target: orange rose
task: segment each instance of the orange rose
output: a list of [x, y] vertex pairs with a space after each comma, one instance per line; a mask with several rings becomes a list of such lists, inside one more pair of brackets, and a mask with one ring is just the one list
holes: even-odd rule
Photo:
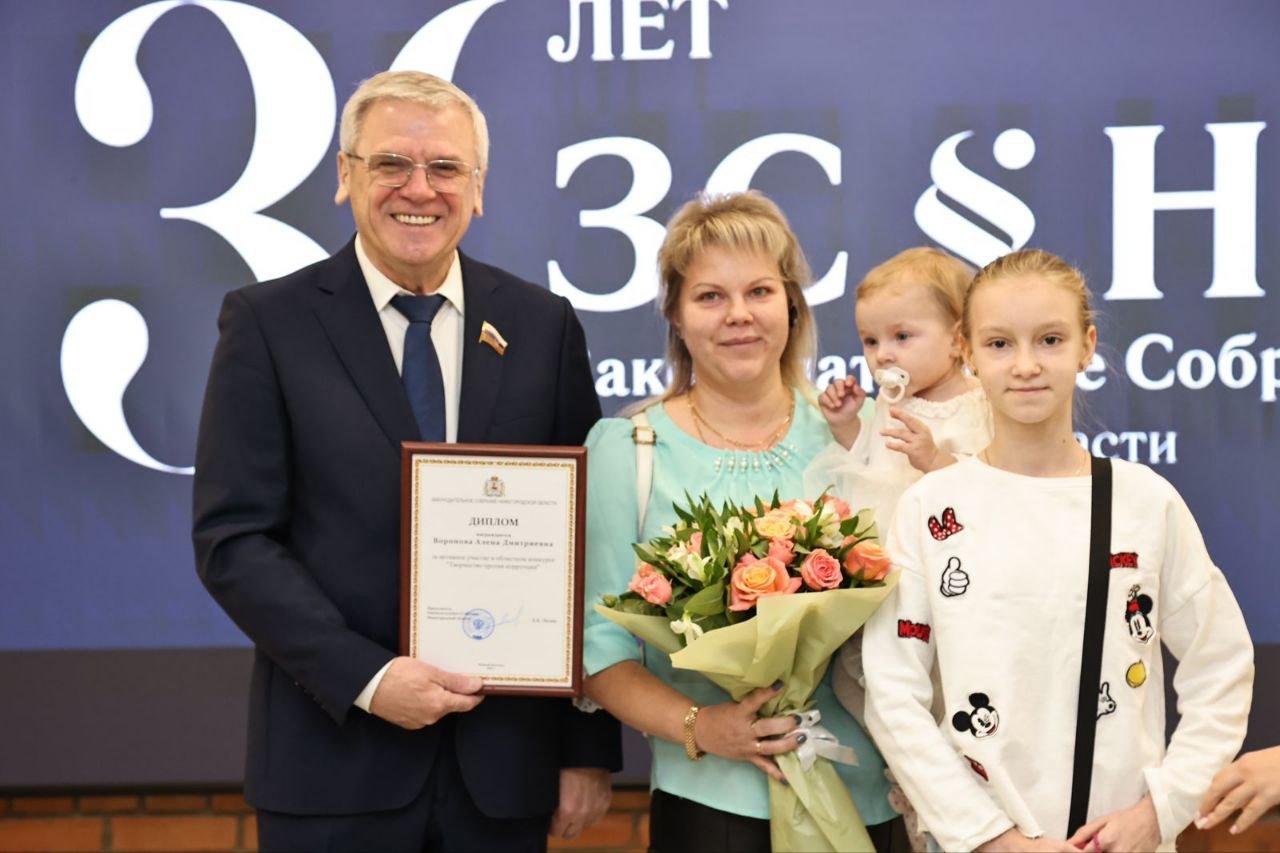
[[795, 531], [794, 515], [780, 508], [768, 512], [754, 521], [754, 526], [757, 533], [764, 538], [772, 539], [793, 536]]
[[744, 611], [755, 607], [758, 599], [771, 595], [794, 593], [801, 586], [801, 579], [789, 577], [784, 564], [771, 556], [749, 563], [740, 562], [733, 572], [731, 578], [729, 611]]
[[866, 582], [880, 581], [887, 575], [891, 567], [891, 559], [878, 543], [871, 540], [862, 540], [854, 545], [846, 555], [843, 562], [845, 570], [852, 578]]

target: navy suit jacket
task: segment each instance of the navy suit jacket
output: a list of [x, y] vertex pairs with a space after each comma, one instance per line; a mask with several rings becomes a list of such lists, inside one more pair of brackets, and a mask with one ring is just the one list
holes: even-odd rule
[[[199, 431], [194, 486], [193, 536], [199, 575], [214, 598], [254, 643], [245, 796], [258, 808], [297, 814], [337, 814], [403, 807], [423, 788], [442, 737], [453, 737], [466, 786], [480, 810], [495, 818], [535, 817], [556, 809], [560, 767], [620, 767], [619, 724], [605, 714], [581, 714], [566, 700], [492, 696], [448, 724], [406, 731], [353, 707], [354, 698], [398, 649], [400, 441], [419, 439], [418, 429], [351, 242], [336, 255], [278, 280], [233, 291], [224, 300]], [[458, 428], [460, 442], [579, 445], [600, 414], [580, 324], [566, 300], [495, 268], [462, 256], [465, 337]], [[481, 323], [489, 321], [508, 341], [505, 357], [479, 340]]]

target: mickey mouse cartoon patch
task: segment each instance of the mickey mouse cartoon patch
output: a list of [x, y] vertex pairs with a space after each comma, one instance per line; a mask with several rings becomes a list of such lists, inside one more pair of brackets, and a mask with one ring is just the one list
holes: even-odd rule
[[1099, 692], [1097, 714], [1098, 720], [1103, 716], [1116, 712], [1117, 704], [1115, 700], [1109, 695], [1110, 683], [1105, 681], [1101, 683]]
[[931, 635], [931, 626], [924, 623], [918, 623], [903, 619], [898, 619], [898, 638], [913, 638], [928, 643]]
[[1138, 569], [1138, 554], [1135, 552], [1120, 552], [1110, 554], [1110, 569]]
[[1151, 597], [1140, 592], [1140, 585], [1135, 584], [1129, 589], [1124, 614], [1130, 635], [1139, 642], [1144, 644], [1148, 643], [1155, 634], [1155, 630], [1151, 622], [1150, 615], [1153, 608], [1153, 601]]
[[953, 727], [960, 732], [969, 732], [976, 738], [984, 738], [995, 734], [999, 725], [999, 716], [997, 711], [990, 703], [988, 696], [984, 693], [974, 693], [969, 696], [969, 701], [973, 708], [969, 711], [957, 711], [952, 718]]
[[943, 596], [952, 597], [963, 595], [967, 590], [970, 582], [968, 574], [961, 567], [961, 560], [957, 557], [951, 556], [941, 576], [939, 589]]
[[948, 507], [943, 510], [940, 521], [937, 517], [930, 516], [926, 522], [931, 535], [935, 540], [943, 541], [964, 529], [962, 525], [957, 521], [955, 511], [952, 507]]

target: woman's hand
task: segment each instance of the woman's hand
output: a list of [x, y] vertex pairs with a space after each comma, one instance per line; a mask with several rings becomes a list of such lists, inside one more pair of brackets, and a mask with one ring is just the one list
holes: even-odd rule
[[1247, 829], [1262, 815], [1280, 802], [1280, 746], [1245, 754], [1222, 770], [1215, 776], [1199, 807], [1195, 825], [1199, 830], [1211, 828], [1239, 809], [1241, 814], [1230, 829], [1231, 834], [1237, 834]]
[[867, 396], [855, 377], [850, 376], [832, 381], [819, 397], [820, 408], [834, 439], [847, 449], [851, 448], [860, 432], [861, 424], [859, 414]]
[[1161, 841], [1159, 825], [1152, 798], [1149, 793], [1132, 806], [1100, 817], [1082, 826], [1068, 841], [1078, 849], [1095, 853], [1125, 853], [1129, 851], [1154, 851]]
[[907, 414], [898, 407], [891, 407], [890, 415], [903, 423], [905, 428], [887, 428], [881, 431], [881, 435], [888, 439], [885, 443], [886, 448], [905, 454], [912, 466], [924, 474], [946, 466], [956, 461], [951, 454], [941, 452], [936, 445], [929, 427], [917, 418]]
[[759, 717], [759, 709], [781, 692], [781, 684], [774, 687], [759, 688], [749, 693], [739, 702], [728, 702], [701, 708], [694, 726], [695, 745], [701, 750], [725, 759], [747, 761], [754, 764], [776, 781], [785, 783], [785, 778], [771, 756], [795, 750], [803, 740], [803, 734], [792, 737], [781, 737], [797, 727], [798, 719], [793, 715], [771, 718]]

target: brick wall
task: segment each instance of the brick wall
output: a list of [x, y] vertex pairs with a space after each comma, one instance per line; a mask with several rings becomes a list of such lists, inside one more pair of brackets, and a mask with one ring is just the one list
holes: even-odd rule
[[[239, 793], [223, 791], [195, 791], [191, 792], [34, 795], [0, 796], [0, 853], [82, 853], [90, 851], [130, 851], [135, 853], [181, 851], [256, 851], [256, 817]], [[604, 820], [571, 841], [555, 840], [550, 845], [553, 850], [594, 851], [643, 851], [647, 845], [648, 791], [620, 789], [615, 791], [613, 807]]]
[[648, 843], [648, 813], [649, 795], [647, 789], [615, 789], [610, 813], [597, 824], [571, 840], [552, 839], [549, 844], [550, 850], [595, 851], [645, 851]]
[[[83, 794], [0, 796], [0, 853], [81, 853], [91, 851], [256, 851], [256, 818], [239, 793], [222, 791], [194, 791], [190, 792]], [[551, 841], [551, 850], [619, 852], [644, 851], [648, 840], [647, 790], [616, 789], [611, 813], [601, 822], [571, 841]], [[1236, 850], [1280, 853], [1280, 815], [1275, 811], [1242, 836], [1231, 836], [1224, 825], [1207, 834], [1190, 830], [1179, 840], [1179, 849], [1191, 853], [1231, 853]]]
[[162, 793], [96, 794], [53, 796], [19, 796], [0, 798], [0, 852], [32, 851], [228, 851], [256, 849], [255, 815], [238, 793], [216, 792], [186, 793]]

